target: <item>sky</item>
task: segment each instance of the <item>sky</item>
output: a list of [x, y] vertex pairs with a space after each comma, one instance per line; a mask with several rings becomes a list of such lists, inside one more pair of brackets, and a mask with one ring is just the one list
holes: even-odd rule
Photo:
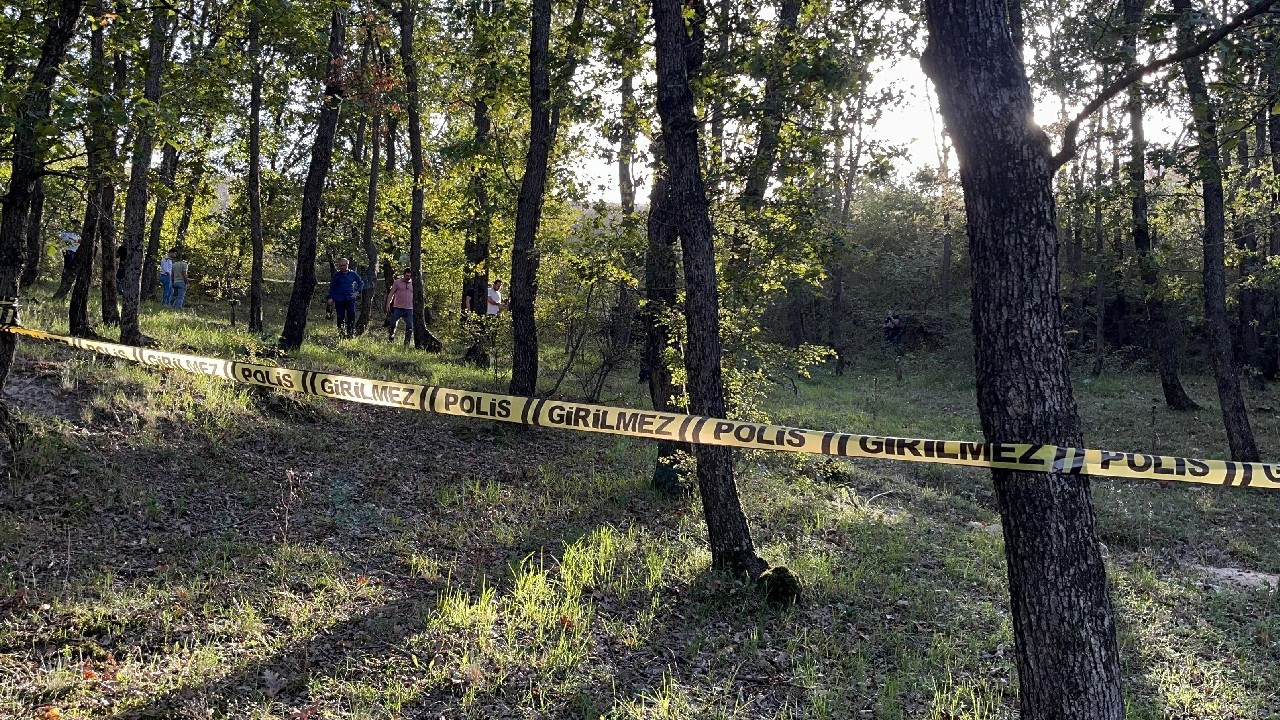
[[[903, 57], [878, 67], [871, 89], [872, 93], [891, 86], [902, 92], [901, 102], [885, 110], [880, 122], [867, 133], [867, 138], [905, 148], [907, 156], [897, 161], [896, 169], [899, 177], [908, 177], [916, 170], [923, 167], [937, 168], [942, 120], [937, 111], [932, 85], [924, 73], [917, 58]], [[577, 168], [580, 178], [591, 183], [590, 197], [616, 203], [619, 199], [616, 166], [598, 157], [585, 158]], [[1164, 113], [1148, 111], [1145, 116], [1148, 142], [1169, 143], [1178, 135], [1184, 124], [1182, 120]], [[1043, 127], [1057, 121], [1060, 110], [1057, 99], [1043, 98], [1036, 102], [1034, 110], [1035, 119]], [[647, 168], [640, 167], [633, 171], [642, 174], [646, 182], [637, 188], [637, 202], [647, 204], [648, 186]], [[1068, 107], [1073, 116], [1081, 107]], [[950, 159], [954, 171], [955, 158], [953, 153]], [[1054, 137], [1055, 151], [1059, 140]]]

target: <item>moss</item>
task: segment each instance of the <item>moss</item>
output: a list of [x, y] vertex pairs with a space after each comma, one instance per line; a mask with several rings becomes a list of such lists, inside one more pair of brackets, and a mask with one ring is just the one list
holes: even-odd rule
[[757, 585], [769, 604], [788, 606], [799, 602], [802, 594], [802, 585], [798, 577], [788, 568], [784, 566], [776, 566], [768, 569], [757, 578]]

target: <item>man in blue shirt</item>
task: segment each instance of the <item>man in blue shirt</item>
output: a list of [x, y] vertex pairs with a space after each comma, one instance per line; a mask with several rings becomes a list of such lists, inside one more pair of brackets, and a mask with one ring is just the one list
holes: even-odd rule
[[337, 323], [340, 334], [346, 337], [352, 337], [356, 316], [357, 297], [364, 290], [365, 282], [358, 273], [349, 270], [349, 261], [345, 258], [340, 258], [337, 262], [337, 270], [331, 277], [328, 296], [328, 303], [335, 307]]

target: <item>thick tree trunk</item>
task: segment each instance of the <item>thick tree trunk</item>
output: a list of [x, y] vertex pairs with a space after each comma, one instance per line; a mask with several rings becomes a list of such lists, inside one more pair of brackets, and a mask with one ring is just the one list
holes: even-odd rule
[[376, 217], [380, 168], [380, 145], [378, 133], [382, 116], [375, 114], [372, 119], [371, 126], [372, 145], [366, 207], [362, 235], [362, 244], [365, 254], [365, 270], [366, 290], [362, 295], [355, 330], [356, 334], [363, 334], [367, 327], [371, 313], [372, 304], [377, 286], [378, 248], [373, 234]]
[[261, 41], [261, 20], [257, 3], [251, 12], [249, 28], [249, 51], [252, 68], [249, 123], [247, 192], [249, 205], [249, 226], [252, 249], [249, 316], [248, 321], [250, 332], [263, 332], [264, 326], [263, 292], [265, 248], [262, 223], [261, 178], [261, 115], [263, 76]]
[[[16, 300], [20, 298], [22, 272], [27, 261], [26, 233], [37, 182], [43, 170], [42, 165], [45, 148], [40, 127], [50, 115], [51, 93], [72, 38], [84, 4], [84, 0], [62, 0], [55, 13], [43, 23], [48, 30], [32, 75], [16, 108], [12, 138], [9, 146], [11, 154], [9, 182], [0, 213], [0, 300]], [[17, 346], [17, 336], [10, 333], [0, 333], [0, 391], [4, 386], [11, 369]]]
[[[1005, 4], [1000, 0], [925, 0], [929, 42], [921, 62], [937, 89], [943, 115], [957, 151], [965, 198], [972, 270], [972, 317], [975, 345], [979, 412], [986, 441], [1044, 443], [1078, 448], [1083, 443], [1065, 352], [1058, 286], [1056, 222], [1048, 139], [1033, 123], [1030, 89], [1005, 22]], [[1020, 690], [1021, 717], [1025, 720], [1120, 720], [1124, 715], [1114, 616], [1097, 536], [1088, 479], [1077, 475], [1021, 473], [996, 469], [993, 474], [1003, 527]]]
[[[1209, 96], [1200, 59], [1192, 59], [1181, 64], [1192, 108], [1198, 143], [1198, 170], [1201, 182], [1204, 209], [1203, 252], [1203, 285], [1206, 321], [1210, 335], [1212, 359], [1222, 413], [1232, 457], [1236, 461], [1256, 462], [1260, 459], [1238, 380], [1226, 305], [1225, 266], [1225, 218], [1221, 162], [1218, 144], [1216, 115]], [[1190, 22], [1190, 0], [1173, 0], [1174, 10], [1184, 16], [1178, 28], [1178, 45], [1185, 48], [1192, 45]]]
[[533, 0], [529, 63], [530, 141], [518, 200], [513, 248], [510, 307], [513, 332], [512, 376], [508, 392], [513, 395], [532, 396], [536, 391], [538, 368], [538, 338], [534, 314], [537, 289], [537, 273], [540, 262], [536, 241], [544, 198], [549, 158], [554, 133], [550, 115], [551, 89], [548, 65], [551, 12], [551, 0]]
[[[685, 311], [688, 335], [685, 359], [691, 412], [695, 414], [724, 418], [725, 406], [720, 358], [721, 354], [714, 246], [707, 198], [699, 160], [699, 125], [689, 80], [690, 69], [686, 60], [689, 43], [681, 0], [654, 0], [658, 103], [671, 199], [674, 205], [674, 215], [682, 242], [686, 288]], [[756, 554], [734, 479], [733, 454], [730, 448], [696, 445], [697, 472], [713, 565], [757, 578], [769, 565]]]
[[443, 347], [441, 342], [428, 328], [426, 322], [426, 308], [421, 265], [424, 204], [424, 191], [423, 186], [424, 162], [421, 135], [420, 98], [418, 70], [415, 54], [413, 37], [415, 20], [413, 0], [402, 0], [398, 16], [400, 35], [400, 56], [405, 83], [412, 183], [412, 195], [410, 225], [410, 264], [413, 276], [414, 314], [414, 347], [438, 353]]
[[[136, 119], [136, 138], [131, 161], [131, 174], [124, 215], [123, 244], [124, 248], [123, 287], [120, 340], [122, 344], [138, 346], [145, 342], [139, 323], [139, 308], [147, 208], [149, 203], [149, 186], [152, 151], [156, 117], [150, 112], [141, 112]], [[159, 102], [164, 64], [169, 11], [157, 5], [152, 11], [153, 15], [148, 43], [149, 61], [144, 83], [144, 98], [153, 108]]]
[[[1143, 83], [1135, 83], [1129, 87], [1127, 107], [1130, 122], [1131, 138], [1128, 171], [1132, 193], [1131, 210], [1132, 235], [1143, 288], [1147, 318], [1147, 342], [1160, 378], [1164, 399], [1169, 408], [1179, 411], [1198, 410], [1199, 406], [1185, 392], [1179, 377], [1178, 343], [1174, 341], [1164, 303], [1148, 220], [1148, 196], [1145, 183], [1146, 163], [1146, 147], [1143, 110]], [[1137, 41], [1145, 0], [1124, 0], [1125, 43], [1136, 63]]]
[[142, 270], [141, 292], [142, 298], [154, 300], [158, 284], [158, 273], [161, 254], [161, 236], [169, 202], [172, 196], [178, 163], [178, 150], [173, 144], [166, 143], [162, 152], [162, 160], [159, 179], [165, 189], [156, 194], [153, 212]]
[[25, 229], [26, 249], [26, 263], [21, 274], [20, 287], [30, 287], [35, 285], [39, 277], [42, 262], [45, 252], [45, 244], [42, 240], [42, 224], [45, 199], [43, 178], [38, 176], [33, 192], [27, 225]]
[[308, 310], [316, 284], [315, 267], [319, 222], [324, 185], [330, 168], [344, 89], [342, 85], [346, 22], [346, 11], [334, 10], [331, 15], [326, 72], [318, 125], [302, 200], [299, 240], [294, 282], [280, 343], [281, 349], [294, 350], [301, 346], [305, 337]]

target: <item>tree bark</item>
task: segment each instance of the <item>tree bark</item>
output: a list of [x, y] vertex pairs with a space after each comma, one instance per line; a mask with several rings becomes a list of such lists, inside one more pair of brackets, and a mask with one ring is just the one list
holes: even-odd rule
[[168, 9], [158, 6], [151, 10], [153, 14], [148, 43], [149, 62], [145, 77], [144, 96], [147, 106], [135, 114], [136, 138], [131, 161], [131, 174], [124, 215], [123, 244], [124, 248], [123, 287], [120, 340], [122, 344], [138, 346], [145, 342], [139, 320], [139, 306], [144, 246], [143, 236], [146, 229], [146, 214], [149, 202], [149, 184], [153, 141], [156, 124], [155, 109], [160, 99], [168, 26]]
[[[646, 300], [642, 317], [646, 331], [643, 365], [647, 372], [647, 383], [652, 406], [656, 411], [665, 412], [675, 410], [673, 399], [676, 393], [668, 353], [674, 352], [672, 323], [677, 322], [677, 285], [676, 244], [678, 237], [678, 226], [665, 171], [660, 169], [654, 177], [647, 223], [647, 247], [644, 272]], [[670, 491], [680, 485], [675, 463], [675, 454], [680, 447], [674, 442], [663, 440], [658, 443], [658, 453], [652, 478], [653, 487]], [[662, 154], [660, 148], [655, 148], [655, 152]]]
[[529, 63], [530, 138], [524, 173], [518, 198], [513, 248], [510, 307], [513, 337], [512, 376], [509, 387], [509, 395], [530, 396], [535, 395], [538, 373], [538, 338], [534, 314], [537, 289], [537, 273], [540, 262], [536, 241], [543, 204], [549, 159], [554, 134], [550, 114], [551, 90], [548, 64], [551, 17], [551, 0], [533, 0]]
[[428, 329], [426, 322], [426, 308], [421, 265], [424, 200], [423, 178], [424, 162], [421, 134], [420, 100], [419, 79], [413, 39], [415, 16], [413, 0], [402, 0], [398, 16], [400, 35], [400, 57], [405, 80], [410, 157], [412, 177], [412, 195], [410, 225], [410, 264], [413, 276], [414, 314], [414, 340], [415, 348], [436, 352], [442, 350], [443, 346], [439, 339]]
[[252, 71], [250, 97], [247, 192], [249, 205], [249, 224], [252, 252], [249, 317], [248, 323], [250, 332], [262, 332], [264, 323], [263, 295], [265, 247], [262, 224], [261, 180], [261, 121], [262, 87], [264, 79], [261, 42], [261, 24], [260, 9], [256, 1], [250, 15], [249, 34], [249, 52]]
[[362, 295], [355, 330], [356, 334], [363, 334], [367, 327], [371, 313], [372, 303], [377, 287], [378, 249], [373, 233], [376, 217], [380, 168], [380, 144], [378, 132], [381, 124], [381, 116], [375, 113], [371, 122], [371, 155], [366, 206], [362, 237], [362, 246], [365, 252], [365, 266], [366, 290]]
[[[487, 180], [487, 175], [481, 168], [472, 173], [470, 184], [473, 205], [471, 227], [465, 240], [464, 257], [462, 310], [484, 315], [486, 308], [487, 287], [489, 283], [489, 259], [492, 229]], [[481, 159], [487, 155], [490, 140], [492, 123], [488, 104], [484, 98], [478, 96], [473, 102], [474, 154]], [[487, 351], [478, 340], [476, 345], [485, 355], [487, 365]], [[483, 160], [476, 161], [477, 168], [484, 166]]]
[[[1033, 123], [1031, 92], [1006, 24], [1003, 0], [925, 0], [929, 41], [921, 62], [934, 84], [958, 157], [965, 200], [972, 272], [972, 320], [975, 344], [979, 412], [986, 441], [1044, 443], [1078, 448], [1083, 443], [1065, 352], [1058, 285], [1056, 220], [1048, 139]], [[1088, 480], [1079, 475], [992, 471], [1004, 534], [1020, 692], [1021, 717], [1025, 720], [1120, 720], [1124, 715], [1114, 617], [1097, 536]]]
[[398, 134], [398, 124], [399, 118], [393, 114], [386, 117], [385, 142], [385, 171], [388, 176], [392, 176], [396, 173], [397, 163], [396, 139]]
[[38, 279], [46, 245], [42, 240], [42, 224], [45, 199], [43, 177], [38, 177], [34, 187], [28, 221], [25, 230], [27, 260], [20, 278], [20, 287], [30, 287], [35, 285]]
[[161, 254], [161, 237], [168, 206], [175, 186], [174, 182], [179, 159], [177, 147], [167, 142], [162, 150], [162, 160], [159, 179], [165, 190], [156, 194], [154, 208], [142, 270], [141, 293], [143, 298], [154, 300], [158, 283], [158, 269]]
[[[1147, 318], [1147, 343], [1159, 376], [1166, 405], [1174, 411], [1198, 410], [1200, 406], [1191, 399], [1182, 386], [1179, 375], [1178, 343], [1174, 341], [1164, 303], [1148, 220], [1148, 197], [1146, 185], [1146, 147], [1143, 108], [1142, 84], [1136, 83], [1129, 87], [1127, 103], [1131, 134], [1128, 174], [1132, 192], [1131, 209], [1132, 235], [1143, 288]], [[1132, 64], [1136, 65], [1138, 34], [1146, 0], [1125, 0], [1123, 8], [1125, 27], [1124, 43], [1133, 57]]]
[[[1280, 257], [1280, 113], [1274, 112], [1275, 105], [1280, 102], [1280, 53], [1273, 53], [1266, 69], [1266, 82], [1268, 102], [1273, 109], [1268, 115], [1268, 138], [1272, 176], [1272, 182], [1269, 221], [1270, 230], [1269, 249], [1272, 258]], [[1273, 362], [1277, 379], [1280, 379], [1280, 288], [1275, 293], [1273, 316], [1274, 349], [1275, 355]], [[1271, 36], [1273, 45], [1280, 40], [1280, 29], [1273, 29]]]
[[[1205, 317], [1209, 332], [1214, 371], [1224, 423], [1233, 460], [1251, 462], [1260, 460], [1238, 380], [1227, 313], [1225, 277], [1225, 220], [1222, 166], [1218, 144], [1216, 115], [1210, 99], [1200, 59], [1193, 59], [1181, 64], [1192, 108], [1198, 144], [1198, 173], [1201, 181], [1204, 212], [1202, 285], [1204, 293]], [[1173, 0], [1173, 10], [1183, 16], [1177, 34], [1179, 47], [1191, 46], [1191, 0]]]
[[[43, 171], [42, 165], [45, 148], [40, 126], [49, 118], [51, 106], [51, 92], [68, 49], [84, 5], [84, 0], [62, 0], [55, 13], [44, 21], [48, 31], [41, 48], [39, 59], [16, 107], [13, 134], [10, 144], [11, 157], [8, 189], [3, 199], [3, 209], [0, 213], [0, 300], [19, 300], [21, 292], [21, 277], [27, 258], [25, 233], [27, 229], [37, 182]], [[0, 391], [4, 387], [11, 369], [17, 346], [17, 336], [11, 333], [0, 333]]]
[[[657, 65], [658, 108], [662, 123], [662, 137], [674, 214], [683, 244], [683, 262], [686, 286], [685, 312], [688, 334], [685, 361], [691, 412], [714, 417], [725, 417], [714, 246], [705, 186], [699, 162], [699, 122], [694, 110], [694, 100], [689, 80], [689, 43], [681, 0], [653, 0]], [[756, 553], [735, 484], [732, 449], [716, 446], [696, 445], [697, 474], [714, 566], [757, 577], [769, 566]], [[695, 58], [701, 49], [693, 48]]]
[[331, 15], [329, 31], [328, 58], [318, 124], [302, 201], [298, 251], [296, 261], [295, 277], [279, 347], [285, 350], [295, 350], [301, 346], [305, 337], [308, 309], [316, 284], [315, 267], [318, 231], [325, 181], [331, 166], [337, 128], [344, 92], [342, 82], [346, 24], [346, 11], [334, 10]]

